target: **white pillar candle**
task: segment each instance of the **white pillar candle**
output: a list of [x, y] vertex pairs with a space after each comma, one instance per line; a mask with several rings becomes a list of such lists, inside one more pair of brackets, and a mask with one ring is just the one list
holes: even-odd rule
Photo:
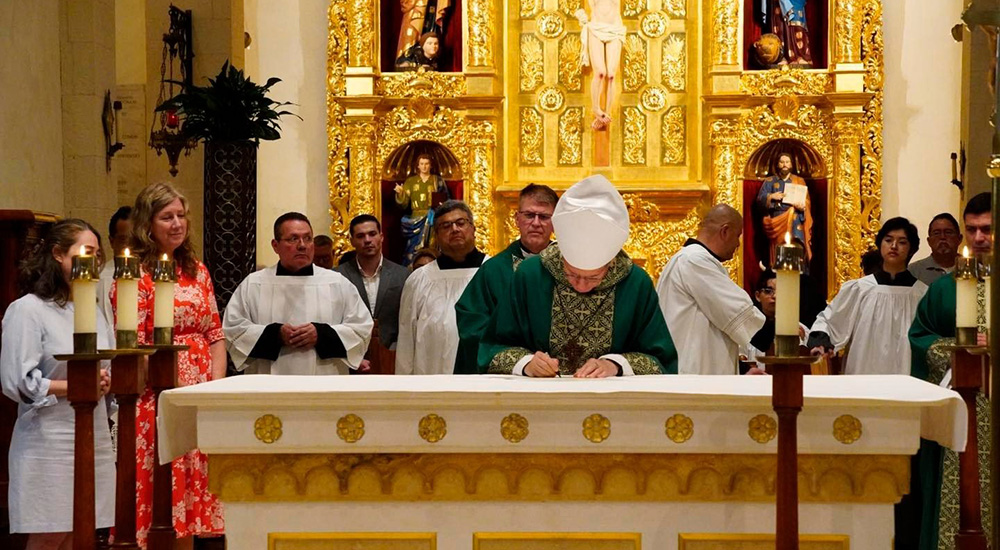
[[154, 328], [174, 328], [174, 263], [164, 254], [163, 258], [157, 262], [157, 268], [154, 274]]
[[776, 287], [775, 298], [776, 302], [775, 323], [776, 335], [793, 336], [798, 336], [799, 322], [800, 275], [798, 271], [790, 270], [776, 270]]
[[976, 271], [968, 252], [968, 248], [964, 246], [962, 256], [956, 259], [955, 275], [956, 279], [956, 327], [963, 328], [977, 327], [977, 314], [978, 310], [977, 299], [977, 284]]
[[86, 246], [81, 246], [79, 255], [72, 258], [73, 266], [71, 280], [71, 289], [74, 307], [74, 333], [81, 334], [93, 334], [97, 332], [97, 294], [96, 257], [88, 254]]
[[130, 251], [126, 248], [123, 255], [116, 258], [116, 268], [115, 275], [117, 291], [116, 316], [117, 320], [116, 331], [137, 331], [138, 323], [138, 258], [130, 256]]

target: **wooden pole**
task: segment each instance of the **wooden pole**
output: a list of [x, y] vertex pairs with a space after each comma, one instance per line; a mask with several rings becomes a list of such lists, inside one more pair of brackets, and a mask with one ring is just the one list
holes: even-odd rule
[[[158, 464], [154, 470], [152, 521], [147, 540], [147, 550], [172, 550], [176, 536], [172, 521], [172, 466], [170, 462], [159, 464], [158, 438], [154, 438], [153, 449], [154, 463]], [[150, 356], [148, 377], [150, 386], [154, 394], [154, 403], [158, 403], [161, 392], [175, 387], [177, 352], [188, 348], [184, 346], [155, 346], [155, 352]]]
[[115, 531], [115, 540], [110, 547], [119, 550], [137, 550], [136, 533], [136, 413], [137, 400], [145, 387], [145, 356], [151, 354], [150, 350], [124, 350], [117, 353], [112, 362], [113, 375], [111, 381], [111, 390], [115, 395], [119, 406], [118, 417], [117, 461]]
[[955, 536], [955, 550], [987, 550], [987, 542], [982, 525], [979, 458], [978, 453], [977, 420], [976, 400], [983, 382], [984, 355], [971, 353], [967, 348], [955, 348], [952, 359], [953, 387], [962, 397], [966, 404], [968, 412], [968, 437], [965, 451], [959, 454], [959, 529]]

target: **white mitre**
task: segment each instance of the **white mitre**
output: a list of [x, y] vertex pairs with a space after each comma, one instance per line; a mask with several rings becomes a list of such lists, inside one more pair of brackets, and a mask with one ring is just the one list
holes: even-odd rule
[[621, 195], [607, 178], [601, 175], [593, 175], [573, 185], [561, 197], [556, 205], [552, 219], [555, 235], [562, 255], [571, 266], [585, 270], [597, 269], [609, 263], [620, 251], [628, 238], [630, 223], [627, 208]]

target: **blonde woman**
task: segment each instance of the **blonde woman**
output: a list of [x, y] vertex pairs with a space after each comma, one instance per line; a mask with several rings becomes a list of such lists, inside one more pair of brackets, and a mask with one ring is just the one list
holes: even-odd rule
[[[225, 344], [212, 283], [208, 270], [196, 257], [189, 236], [188, 201], [168, 182], [149, 185], [138, 195], [132, 214], [133, 223], [131, 244], [142, 265], [143, 275], [139, 285], [139, 342], [145, 344], [152, 342], [154, 291], [151, 275], [156, 260], [164, 255], [175, 261], [177, 280], [174, 309], [174, 344], [190, 346], [189, 351], [179, 353], [177, 378], [180, 385], [191, 385], [224, 377], [226, 366]], [[173, 496], [174, 526], [178, 539], [178, 548], [192, 548], [194, 535], [222, 535], [224, 526], [221, 506], [208, 490], [207, 459], [199, 451], [193, 451], [173, 462]], [[155, 434], [155, 412], [152, 392], [147, 390], [140, 400], [137, 413], [137, 540], [144, 547], [150, 525], [153, 493], [152, 480], [156, 460], [152, 453]]]

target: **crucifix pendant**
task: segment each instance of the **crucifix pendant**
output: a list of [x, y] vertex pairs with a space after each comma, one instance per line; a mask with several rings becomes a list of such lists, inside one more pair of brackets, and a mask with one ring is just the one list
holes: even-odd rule
[[581, 365], [581, 358], [584, 352], [584, 348], [577, 339], [573, 339], [562, 348], [562, 353], [566, 358], [568, 371], [573, 372]]

